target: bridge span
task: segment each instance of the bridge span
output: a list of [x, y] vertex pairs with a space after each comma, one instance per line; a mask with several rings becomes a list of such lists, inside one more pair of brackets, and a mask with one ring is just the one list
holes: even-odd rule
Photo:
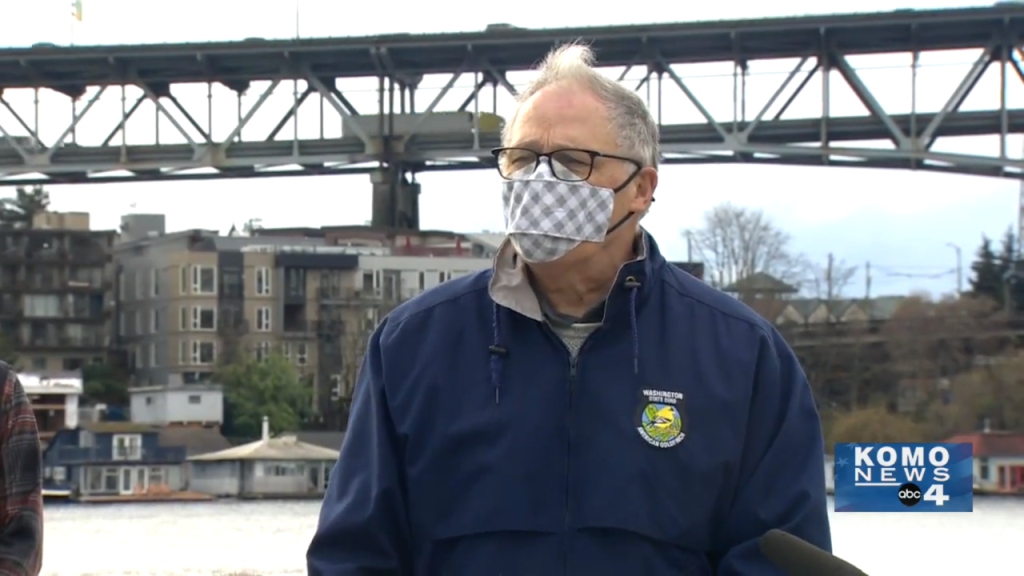
[[[498, 91], [517, 92], [509, 75], [533, 67], [554, 44], [583, 38], [595, 48], [602, 66], [621, 68], [620, 80], [637, 83], [662, 121], [663, 91], [676, 91], [699, 121], [662, 124], [664, 164], [744, 162], [803, 165], [843, 165], [940, 171], [1010, 178], [1024, 178], [1024, 159], [1008, 152], [1007, 137], [1024, 131], [1024, 111], [1006, 103], [1010, 84], [1023, 82], [1024, 6], [1008, 4], [991, 7], [593, 28], [525, 29], [500, 25], [475, 33], [414, 35], [127, 46], [38, 46], [22, 49], [0, 49], [0, 184], [113, 182], [363, 173], [373, 175], [375, 224], [418, 227], [416, 172], [490, 167], [489, 149], [497, 145], [502, 121], [497, 114]], [[975, 49], [977, 58], [937, 109], [918, 109], [918, 64], [923, 53]], [[862, 55], [903, 54], [909, 81], [899, 89], [907, 94], [910, 111], [890, 112], [868, 87], [853, 60]], [[731, 114], [722, 115], [721, 93], [712, 104], [698, 95], [686, 65], [726, 64], [732, 72]], [[751, 108], [746, 87], [752, 63], [787, 60], [793, 67], [778, 73], [778, 84], [763, 104]], [[934, 144], [939, 138], [998, 135], [1001, 145], [997, 154], [942, 152]], [[961, 110], [984, 73], [998, 67], [991, 109]], [[868, 113], [854, 116], [832, 114], [831, 94], [844, 83]], [[417, 107], [417, 93], [424, 93], [424, 78], [443, 73], [451, 77], [426, 106]], [[793, 118], [792, 103], [813, 89], [820, 115]], [[354, 106], [348, 86], [370, 81], [377, 106]], [[269, 130], [254, 130], [257, 113], [270, 114], [268, 101], [288, 99]], [[312, 103], [319, 118], [319, 134], [301, 134], [299, 119]], [[226, 126], [219, 111], [225, 98], [236, 100], [237, 116]], [[471, 78], [460, 105], [446, 105], [453, 88]], [[95, 143], [79, 137], [87, 121], [104, 129]], [[56, 117], [70, 118], [48, 138], [41, 124]], [[135, 123], [145, 105], [153, 110], [140, 139]], [[205, 107], [184, 100], [182, 92], [204, 90]], [[340, 128], [333, 135], [324, 130], [325, 123]], [[103, 111], [100, 102], [119, 102]]]

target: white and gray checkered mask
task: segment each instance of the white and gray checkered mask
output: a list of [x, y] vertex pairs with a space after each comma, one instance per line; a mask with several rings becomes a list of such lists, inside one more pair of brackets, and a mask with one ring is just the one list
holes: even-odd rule
[[523, 178], [503, 181], [503, 201], [506, 232], [519, 255], [528, 263], [550, 262], [559, 259], [584, 242], [603, 242], [607, 234], [615, 197], [615, 191], [585, 182], [566, 182], [555, 178], [547, 161], [541, 161], [532, 175]]

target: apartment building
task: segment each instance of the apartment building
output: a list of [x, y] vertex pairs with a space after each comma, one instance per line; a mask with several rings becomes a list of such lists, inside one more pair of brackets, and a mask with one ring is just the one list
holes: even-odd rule
[[119, 308], [117, 318], [119, 344], [125, 346], [139, 386], [181, 386], [209, 381], [219, 362], [231, 360], [234, 354], [250, 354], [257, 358], [280, 352], [313, 382], [315, 406], [329, 428], [340, 426], [344, 419], [338, 408], [350, 395], [368, 334], [392, 306], [442, 281], [490, 266], [490, 259], [469, 257], [416, 257], [392, 255], [385, 246], [327, 246], [323, 236], [297, 234], [226, 236], [203, 230], [167, 233], [160, 215], [126, 215], [123, 236], [114, 253], [118, 271]]
[[79, 370], [85, 364], [105, 361], [107, 355], [113, 304], [111, 250], [117, 232], [91, 230], [89, 215], [84, 213], [47, 213], [35, 214], [31, 226], [0, 228], [0, 331], [18, 352], [20, 369], [35, 372], [67, 372]]

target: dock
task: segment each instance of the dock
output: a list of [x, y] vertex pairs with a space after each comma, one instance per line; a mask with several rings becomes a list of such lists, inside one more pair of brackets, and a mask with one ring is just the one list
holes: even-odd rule
[[91, 496], [83, 496], [72, 499], [76, 502], [83, 503], [151, 503], [162, 502], [166, 503], [177, 502], [205, 502], [217, 500], [212, 496], [196, 492], [171, 492], [167, 493], [152, 493], [117, 495]]

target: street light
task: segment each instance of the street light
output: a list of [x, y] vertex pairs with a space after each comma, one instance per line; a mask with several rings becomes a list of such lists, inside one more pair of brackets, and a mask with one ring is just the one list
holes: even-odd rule
[[958, 299], [962, 294], [962, 271], [963, 273], [962, 264], [962, 249], [957, 245], [951, 242], [946, 244], [946, 246], [951, 248], [955, 251], [956, 257], [956, 277], [957, 293]]

